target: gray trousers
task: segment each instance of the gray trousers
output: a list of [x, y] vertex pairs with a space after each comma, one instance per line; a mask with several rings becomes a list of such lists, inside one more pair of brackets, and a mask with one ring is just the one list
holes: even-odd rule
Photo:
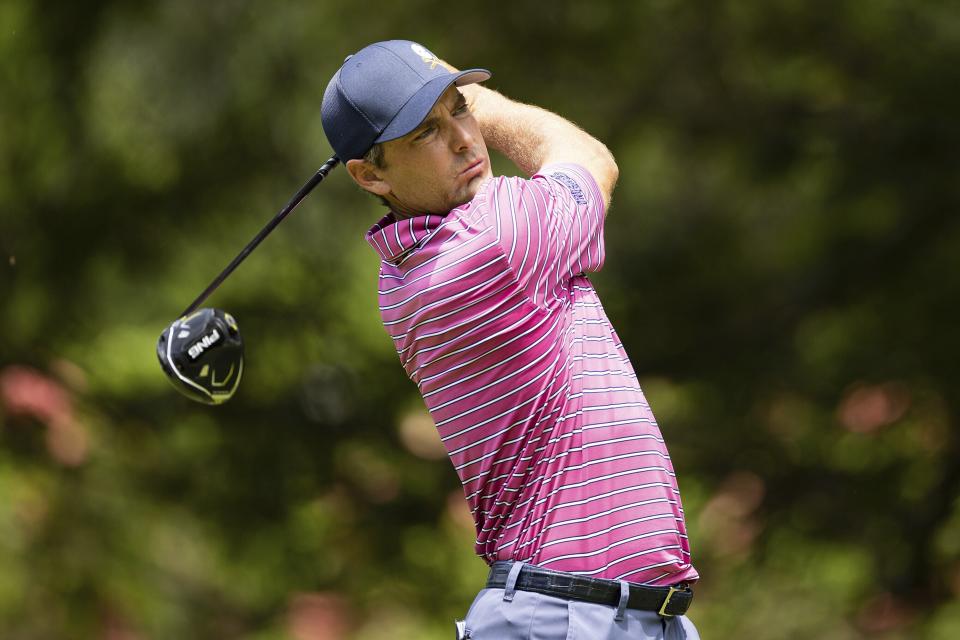
[[663, 618], [655, 612], [627, 609], [620, 612], [613, 606], [568, 600], [526, 591], [510, 591], [503, 589], [483, 589], [474, 600], [464, 621], [465, 633], [458, 636], [475, 640], [699, 640], [699, 633], [686, 616]]

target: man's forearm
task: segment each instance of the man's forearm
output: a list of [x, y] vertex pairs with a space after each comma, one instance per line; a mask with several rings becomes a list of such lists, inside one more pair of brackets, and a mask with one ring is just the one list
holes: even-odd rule
[[470, 104], [488, 146], [502, 153], [527, 174], [533, 174], [545, 165], [557, 162], [573, 162], [584, 166], [597, 182], [607, 205], [618, 177], [618, 169], [613, 157], [606, 146], [567, 120], [542, 108], [513, 101], [495, 91], [474, 84], [459, 88]]

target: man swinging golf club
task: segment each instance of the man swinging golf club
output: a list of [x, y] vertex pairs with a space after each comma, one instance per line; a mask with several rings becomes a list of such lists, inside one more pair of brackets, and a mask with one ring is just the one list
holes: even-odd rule
[[[585, 274], [599, 270], [604, 260], [603, 224], [619, 170], [607, 147], [563, 118], [539, 108], [514, 102], [478, 84], [491, 76], [485, 69], [454, 71], [423, 46], [404, 40], [375, 43], [347, 58], [325, 89], [322, 124], [337, 157], [360, 188], [380, 198], [391, 210], [366, 235], [381, 258], [379, 301], [383, 323], [411, 380], [417, 384], [461, 481], [477, 529], [476, 552], [491, 565], [489, 579], [458, 626], [458, 637], [477, 640], [523, 638], [699, 638], [685, 615], [698, 574], [692, 565], [677, 482], [664, 441], [621, 344]], [[503, 153], [531, 178], [493, 177], [486, 145]]]

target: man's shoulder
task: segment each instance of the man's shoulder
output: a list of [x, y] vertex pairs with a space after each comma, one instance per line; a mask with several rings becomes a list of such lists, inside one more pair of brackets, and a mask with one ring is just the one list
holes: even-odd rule
[[488, 223], [495, 224], [495, 218], [490, 215], [502, 217], [506, 214], [513, 216], [521, 210], [529, 212], [535, 209], [542, 209], [548, 207], [550, 196], [549, 190], [543, 183], [543, 179], [538, 176], [527, 177], [519, 176], [502, 175], [490, 178], [481, 187], [471, 204], [475, 216], [488, 216]]
[[576, 205], [586, 205], [598, 190], [593, 176], [583, 167], [574, 163], [552, 163], [540, 167], [530, 178], [519, 176], [497, 176], [490, 179], [482, 186], [475, 200], [480, 200], [485, 207], [519, 206], [548, 208], [550, 201], [560, 197], [570, 197]]

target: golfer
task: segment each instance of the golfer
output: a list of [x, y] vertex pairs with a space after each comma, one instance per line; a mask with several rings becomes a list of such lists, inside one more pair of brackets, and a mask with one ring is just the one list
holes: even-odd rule
[[[487, 581], [457, 629], [458, 637], [476, 640], [543, 639], [699, 638], [686, 613], [698, 574], [692, 565], [679, 491], [667, 449], [626, 354], [586, 274], [600, 270], [604, 260], [603, 225], [619, 170], [607, 147], [566, 120], [538, 107], [517, 103], [477, 84], [491, 77], [485, 69], [454, 70], [419, 43], [397, 40], [372, 44], [346, 59], [329, 83], [323, 99], [322, 123], [329, 142], [357, 185], [385, 203], [390, 212], [369, 230], [366, 238], [380, 256], [379, 301], [382, 319], [406, 372], [419, 389], [462, 484], [476, 528], [476, 552], [492, 567]], [[487, 145], [505, 155], [529, 178], [493, 177]]]

